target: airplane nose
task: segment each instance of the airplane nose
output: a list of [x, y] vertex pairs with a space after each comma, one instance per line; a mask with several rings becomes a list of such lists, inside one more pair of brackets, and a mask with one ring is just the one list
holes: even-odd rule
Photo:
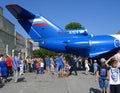
[[115, 47], [119, 47], [120, 45], [120, 40], [116, 39], [115, 38], [114, 43]]
[[115, 48], [116, 47], [120, 47], [120, 35], [118, 34], [114, 35], [110, 35], [115, 38], [114, 41]]

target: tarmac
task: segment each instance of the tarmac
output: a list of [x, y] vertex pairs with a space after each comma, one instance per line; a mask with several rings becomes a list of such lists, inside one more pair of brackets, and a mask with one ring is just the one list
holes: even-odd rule
[[98, 83], [99, 82], [95, 82], [95, 76], [90, 74], [85, 76], [84, 71], [78, 71], [78, 75], [76, 75], [78, 76], [72, 75], [68, 77], [62, 78], [58, 78], [57, 75], [53, 75], [50, 73], [41, 74], [31, 73], [25, 73], [24, 75], [20, 76], [19, 75], [19, 79], [17, 83], [14, 83], [11, 76], [10, 78], [9, 76], [9, 82], [5, 84], [6, 85], [0, 88], [0, 93], [100, 93], [100, 89]]

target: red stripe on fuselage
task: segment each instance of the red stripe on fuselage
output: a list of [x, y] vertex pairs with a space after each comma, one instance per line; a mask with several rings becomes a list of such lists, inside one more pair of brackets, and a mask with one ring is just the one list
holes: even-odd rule
[[35, 26], [45, 26], [49, 24], [45, 22], [43, 23], [37, 23], [33, 25]]
[[5, 5], [8, 6], [17, 6], [17, 4], [7, 4], [9, 5]]

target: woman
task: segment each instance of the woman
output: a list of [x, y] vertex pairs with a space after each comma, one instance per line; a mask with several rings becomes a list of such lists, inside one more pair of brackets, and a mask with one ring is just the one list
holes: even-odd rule
[[85, 67], [86, 69], [85, 74], [88, 75], [90, 69], [89, 65], [90, 65], [87, 57], [85, 60]]
[[0, 66], [1, 70], [0, 68], [1, 72], [0, 70], [1, 74], [1, 77], [0, 78], [2, 82], [3, 86], [5, 83], [5, 79], [7, 82], [7, 65], [3, 57], [3, 54], [1, 54], [0, 57]]

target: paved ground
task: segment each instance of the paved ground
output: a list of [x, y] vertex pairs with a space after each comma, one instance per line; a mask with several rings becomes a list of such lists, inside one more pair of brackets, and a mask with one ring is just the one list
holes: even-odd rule
[[19, 81], [18, 83], [14, 83], [11, 79], [12, 78], [8, 78], [10, 79], [10, 83], [9, 81], [5, 86], [0, 88], [0, 93], [100, 93], [100, 89], [98, 85], [98, 84], [99, 83], [94, 81], [94, 76], [92, 75], [85, 75], [84, 72], [80, 72], [82, 71], [78, 72], [78, 76], [76, 76], [72, 75], [67, 78], [59, 78], [55, 75], [51, 75], [50, 73], [47, 73], [43, 75], [37, 75], [34, 73], [27, 73], [24, 75], [19, 77]]

